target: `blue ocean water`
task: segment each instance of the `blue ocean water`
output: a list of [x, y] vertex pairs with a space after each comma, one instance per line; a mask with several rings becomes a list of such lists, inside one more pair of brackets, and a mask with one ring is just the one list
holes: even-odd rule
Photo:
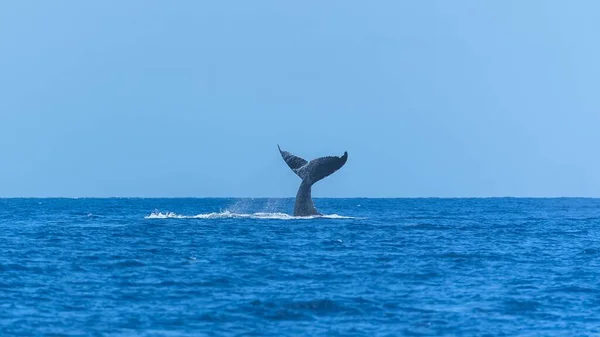
[[600, 334], [600, 199], [314, 199], [318, 209], [328, 217], [304, 219], [291, 217], [294, 199], [0, 199], [0, 335], [113, 336], [371, 336], [584, 336]]

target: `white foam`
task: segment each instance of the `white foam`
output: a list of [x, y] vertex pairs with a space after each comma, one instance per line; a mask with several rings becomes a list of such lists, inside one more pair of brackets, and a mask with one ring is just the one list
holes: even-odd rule
[[335, 214], [315, 216], [298, 217], [279, 212], [273, 213], [260, 212], [251, 214], [237, 213], [233, 213], [228, 211], [217, 213], [209, 213], [193, 215], [181, 215], [171, 212], [154, 212], [144, 218], [147, 219], [212, 219], [235, 218], [265, 219], [288, 220], [314, 219], [316, 218], [339, 219], [354, 219], [353, 217], [343, 216]]

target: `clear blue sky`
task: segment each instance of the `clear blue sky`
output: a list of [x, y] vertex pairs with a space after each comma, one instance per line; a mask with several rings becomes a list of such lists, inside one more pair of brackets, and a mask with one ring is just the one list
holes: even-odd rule
[[276, 145], [306, 158], [350, 152], [346, 166], [314, 187], [314, 196], [418, 197], [499, 196], [600, 196], [600, 2], [596, 1], [287, 1], [3, 1], [0, 6], [0, 196], [294, 196], [299, 182], [279, 156]]

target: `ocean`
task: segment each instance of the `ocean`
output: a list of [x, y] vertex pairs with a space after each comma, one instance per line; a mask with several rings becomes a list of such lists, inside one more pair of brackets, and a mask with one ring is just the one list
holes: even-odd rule
[[327, 216], [312, 218], [293, 218], [293, 199], [140, 199], [133, 198], [83, 199], [0, 199], [0, 336], [583, 336], [600, 335], [600, 199], [567, 198], [545, 199], [495, 198], [485, 199], [315, 199], [315, 207]]

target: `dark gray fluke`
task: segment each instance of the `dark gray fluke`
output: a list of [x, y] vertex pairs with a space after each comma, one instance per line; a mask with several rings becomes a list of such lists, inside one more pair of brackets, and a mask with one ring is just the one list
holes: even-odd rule
[[299, 176], [302, 180], [296, 196], [294, 211], [294, 216], [308, 216], [321, 215], [315, 208], [311, 196], [311, 189], [312, 185], [338, 170], [346, 163], [348, 156], [347, 152], [344, 152], [343, 156], [339, 157], [331, 156], [323, 157], [312, 160], [308, 162], [304, 159], [282, 150], [278, 144], [278, 148], [282, 157], [291, 170]]

